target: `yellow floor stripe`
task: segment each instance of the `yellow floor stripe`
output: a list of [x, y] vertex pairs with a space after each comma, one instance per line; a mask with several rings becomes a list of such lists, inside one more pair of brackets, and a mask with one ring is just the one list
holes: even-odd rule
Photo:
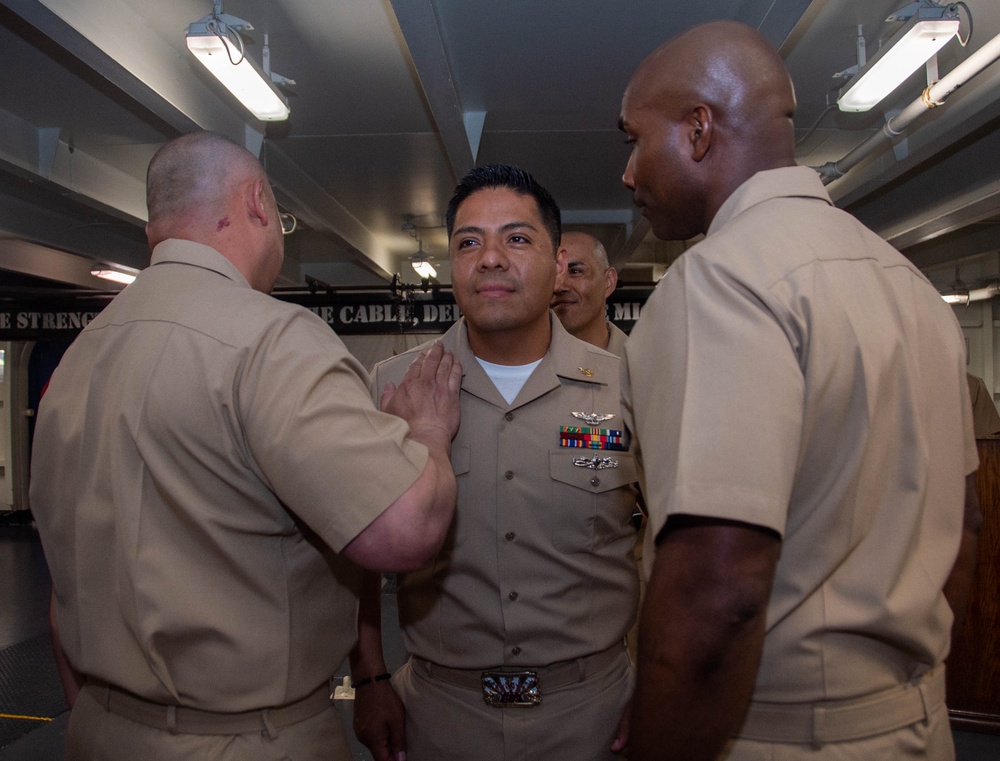
[[47, 717], [42, 717], [1, 713], [0, 714], [0, 719], [15, 719], [39, 721], [50, 722], [54, 719]]

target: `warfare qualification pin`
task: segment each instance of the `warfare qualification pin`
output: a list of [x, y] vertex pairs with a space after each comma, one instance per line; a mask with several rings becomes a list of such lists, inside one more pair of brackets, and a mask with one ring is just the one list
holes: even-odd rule
[[581, 457], [572, 459], [572, 464], [578, 467], [582, 467], [595, 470], [612, 469], [619, 467], [619, 461], [609, 457], [600, 457], [596, 456], [588, 458]]
[[578, 369], [584, 377], [590, 378], [594, 376], [594, 371], [591, 369], [582, 367], [578, 367]]
[[599, 425], [599, 424], [615, 417], [615, 414], [603, 414], [594, 412], [588, 413], [574, 411], [571, 413], [574, 418], [581, 420], [589, 425]]

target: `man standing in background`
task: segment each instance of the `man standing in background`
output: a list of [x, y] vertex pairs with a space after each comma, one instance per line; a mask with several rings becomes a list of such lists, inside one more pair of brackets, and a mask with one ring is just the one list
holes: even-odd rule
[[[627, 334], [607, 319], [607, 299], [617, 286], [617, 270], [611, 266], [604, 246], [597, 238], [587, 233], [570, 231], [563, 233], [558, 256], [563, 267], [558, 275], [551, 306], [568, 333], [624, 359]], [[644, 593], [644, 578], [642, 572], [642, 556], [645, 527], [644, 511], [637, 504], [633, 513], [633, 520], [638, 529], [634, 555], [639, 576], [640, 602]], [[636, 623], [629, 631], [627, 638], [628, 648], [634, 662], [637, 652], [638, 628]]]
[[564, 260], [564, 268], [557, 278], [555, 289], [551, 305], [565, 328], [571, 335], [606, 350], [620, 357], [624, 357], [624, 346], [627, 335], [607, 319], [606, 301], [617, 285], [618, 277], [617, 270], [610, 265], [606, 251], [602, 243], [593, 236], [582, 232], [563, 232], [558, 256]]

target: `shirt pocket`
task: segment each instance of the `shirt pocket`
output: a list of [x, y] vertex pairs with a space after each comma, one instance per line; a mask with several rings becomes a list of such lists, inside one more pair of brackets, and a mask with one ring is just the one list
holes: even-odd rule
[[471, 447], [467, 446], [460, 446], [452, 445], [451, 462], [455, 476], [457, 477], [468, 473], [471, 467]]
[[[551, 497], [549, 515], [552, 541], [555, 548], [563, 553], [592, 552], [597, 546], [616, 539], [619, 533], [630, 530], [631, 516], [636, 502], [638, 473], [634, 456], [626, 451], [574, 449], [550, 452]], [[600, 461], [606, 457], [608, 462], [616, 462], [618, 467], [590, 468], [573, 462], [595, 459]]]

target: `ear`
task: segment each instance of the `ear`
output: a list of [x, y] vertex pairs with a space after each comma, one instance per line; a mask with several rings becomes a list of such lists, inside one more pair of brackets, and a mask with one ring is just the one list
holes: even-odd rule
[[605, 273], [605, 300], [615, 290], [618, 280], [618, 275], [617, 270], [613, 267], [609, 267]]
[[258, 220], [262, 226], [266, 227], [270, 222], [264, 195], [265, 191], [263, 181], [258, 179], [249, 182], [245, 185], [244, 196], [247, 213], [250, 218]]
[[557, 278], [563, 275], [567, 268], [567, 263], [568, 253], [567, 249], [563, 247], [558, 247], [556, 255], [556, 268]]
[[688, 115], [689, 138], [691, 149], [691, 156], [696, 162], [700, 162], [708, 154], [714, 133], [714, 115], [710, 106], [706, 104], [697, 104]]

